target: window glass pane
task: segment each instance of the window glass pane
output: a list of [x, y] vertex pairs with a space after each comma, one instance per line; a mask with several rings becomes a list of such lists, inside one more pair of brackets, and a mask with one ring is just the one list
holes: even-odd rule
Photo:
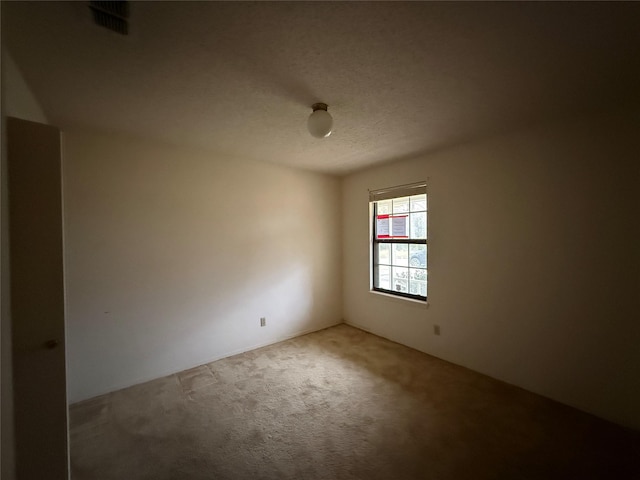
[[379, 238], [389, 238], [390, 232], [390, 219], [388, 214], [378, 214], [375, 220], [376, 221], [375, 225], [376, 237]]
[[394, 215], [390, 217], [391, 222], [390, 231], [391, 237], [400, 238], [406, 237], [407, 239], [409, 236], [409, 215]]
[[410, 268], [409, 271], [410, 278], [412, 281], [425, 281], [426, 279], [426, 269], [418, 268]]
[[374, 283], [375, 287], [390, 290], [391, 288], [390, 278], [391, 274], [391, 267], [382, 265], [380, 265], [375, 268], [374, 277]]
[[424, 269], [417, 269], [411, 268], [409, 275], [409, 293], [416, 295], [426, 296], [427, 284], [427, 271]]
[[382, 264], [391, 265], [391, 244], [378, 244], [378, 263]]
[[425, 211], [426, 209], [426, 194], [421, 194], [423, 195], [419, 195], [411, 196], [410, 199], [411, 210], [412, 212], [419, 211]]
[[418, 213], [410, 213], [410, 238], [415, 239], [427, 239], [427, 212], [420, 212]]
[[392, 264], [395, 266], [404, 266], [404, 267], [408, 266], [408, 244], [393, 244], [392, 247]]
[[377, 202], [377, 213], [378, 215], [383, 214], [388, 214], [392, 213], [392, 200], [383, 200], [385, 201], [381, 201]]
[[409, 250], [409, 266], [414, 267], [426, 268], [427, 264], [427, 256], [426, 245], [417, 245], [411, 244]]
[[392, 277], [393, 285], [393, 290], [395, 291], [407, 293], [408, 291], [408, 268], [404, 267], [398, 267], [394, 266], [392, 269], [393, 279]]
[[399, 197], [401, 198], [396, 198], [392, 200], [393, 204], [393, 213], [404, 213], [409, 211], [409, 197]]

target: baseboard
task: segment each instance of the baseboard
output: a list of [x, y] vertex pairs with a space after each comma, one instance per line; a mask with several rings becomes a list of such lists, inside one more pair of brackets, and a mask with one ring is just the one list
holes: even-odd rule
[[384, 337], [368, 328], [353, 322], [349, 321], [343, 320], [343, 323], [350, 326], [364, 331], [380, 337], [394, 342], [395, 343], [399, 343], [394, 340]]
[[105, 389], [99, 393], [71, 401], [67, 404], [70, 406], [104, 395], [147, 382], [155, 380], [219, 360], [243, 353], [260, 348], [275, 344], [308, 334], [326, 329], [344, 323], [342, 319], [337, 322], [296, 332], [265, 342], [255, 344], [218, 355], [200, 360], [195, 364], [168, 371], [149, 377], [138, 378], [131, 382], [124, 384], [114, 385]]
[[539, 391], [521, 383], [517, 383], [510, 379], [505, 379], [494, 376], [489, 373], [475, 369], [470, 366], [454, 362], [448, 359], [420, 350], [384, 336], [368, 328], [353, 322], [344, 320], [345, 324], [392, 342], [396, 343], [433, 357], [437, 359], [455, 366], [466, 369], [479, 375], [485, 376], [495, 381], [503, 383], [512, 387], [520, 389], [554, 402], [573, 408], [584, 413], [618, 425], [622, 427], [638, 430], [638, 426], [629, 422], [626, 418], [619, 418], [583, 405], [568, 401], [564, 399], [556, 397], [545, 391]]

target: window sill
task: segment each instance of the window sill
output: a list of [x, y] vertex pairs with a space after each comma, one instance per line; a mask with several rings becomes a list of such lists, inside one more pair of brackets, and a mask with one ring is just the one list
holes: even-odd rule
[[369, 293], [381, 299], [387, 300], [400, 303], [414, 307], [426, 309], [430, 308], [428, 300], [426, 301], [418, 300], [414, 299], [385, 293], [373, 290], [369, 290]]

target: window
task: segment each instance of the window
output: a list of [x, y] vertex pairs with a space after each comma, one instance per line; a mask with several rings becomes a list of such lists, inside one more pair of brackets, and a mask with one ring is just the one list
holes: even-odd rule
[[372, 215], [372, 261], [371, 268], [372, 290], [424, 301], [427, 297], [427, 204], [426, 183], [422, 182], [417, 184], [408, 185], [370, 192], [370, 203]]

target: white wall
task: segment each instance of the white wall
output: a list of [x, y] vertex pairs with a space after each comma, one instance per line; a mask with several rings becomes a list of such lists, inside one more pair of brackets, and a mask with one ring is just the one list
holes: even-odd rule
[[[211, 155], [118, 136], [71, 131], [64, 134], [64, 194], [67, 314], [68, 381], [70, 402], [74, 402], [306, 332], [342, 322], [341, 245], [341, 191], [339, 179], [270, 165], [215, 157]], [[259, 327], [259, 318], [267, 318], [267, 327]]]
[[[637, 117], [632, 124], [628, 118], [612, 116], [579, 120], [471, 143], [417, 158], [366, 170], [344, 178], [343, 186], [344, 321], [385, 337], [626, 425], [640, 428], [640, 324], [637, 311], [640, 264], [637, 245], [638, 235], [640, 167]], [[369, 231], [367, 190], [428, 179], [429, 195], [429, 309], [396, 299], [391, 300], [369, 292]], [[441, 336], [433, 335], [433, 324], [441, 325]]]
[[2, 105], [2, 161], [0, 171], [0, 191], [1, 229], [0, 253], [1, 285], [0, 302], [1, 314], [0, 343], [1, 349], [0, 353], [2, 361], [0, 389], [1, 406], [0, 421], [0, 437], [1, 443], [0, 464], [1, 478], [8, 480], [14, 478], [13, 404], [11, 336], [10, 288], [8, 222], [8, 203], [5, 118], [9, 116], [44, 123], [48, 123], [44, 112], [27, 84], [9, 52], [3, 48], [1, 65]]

